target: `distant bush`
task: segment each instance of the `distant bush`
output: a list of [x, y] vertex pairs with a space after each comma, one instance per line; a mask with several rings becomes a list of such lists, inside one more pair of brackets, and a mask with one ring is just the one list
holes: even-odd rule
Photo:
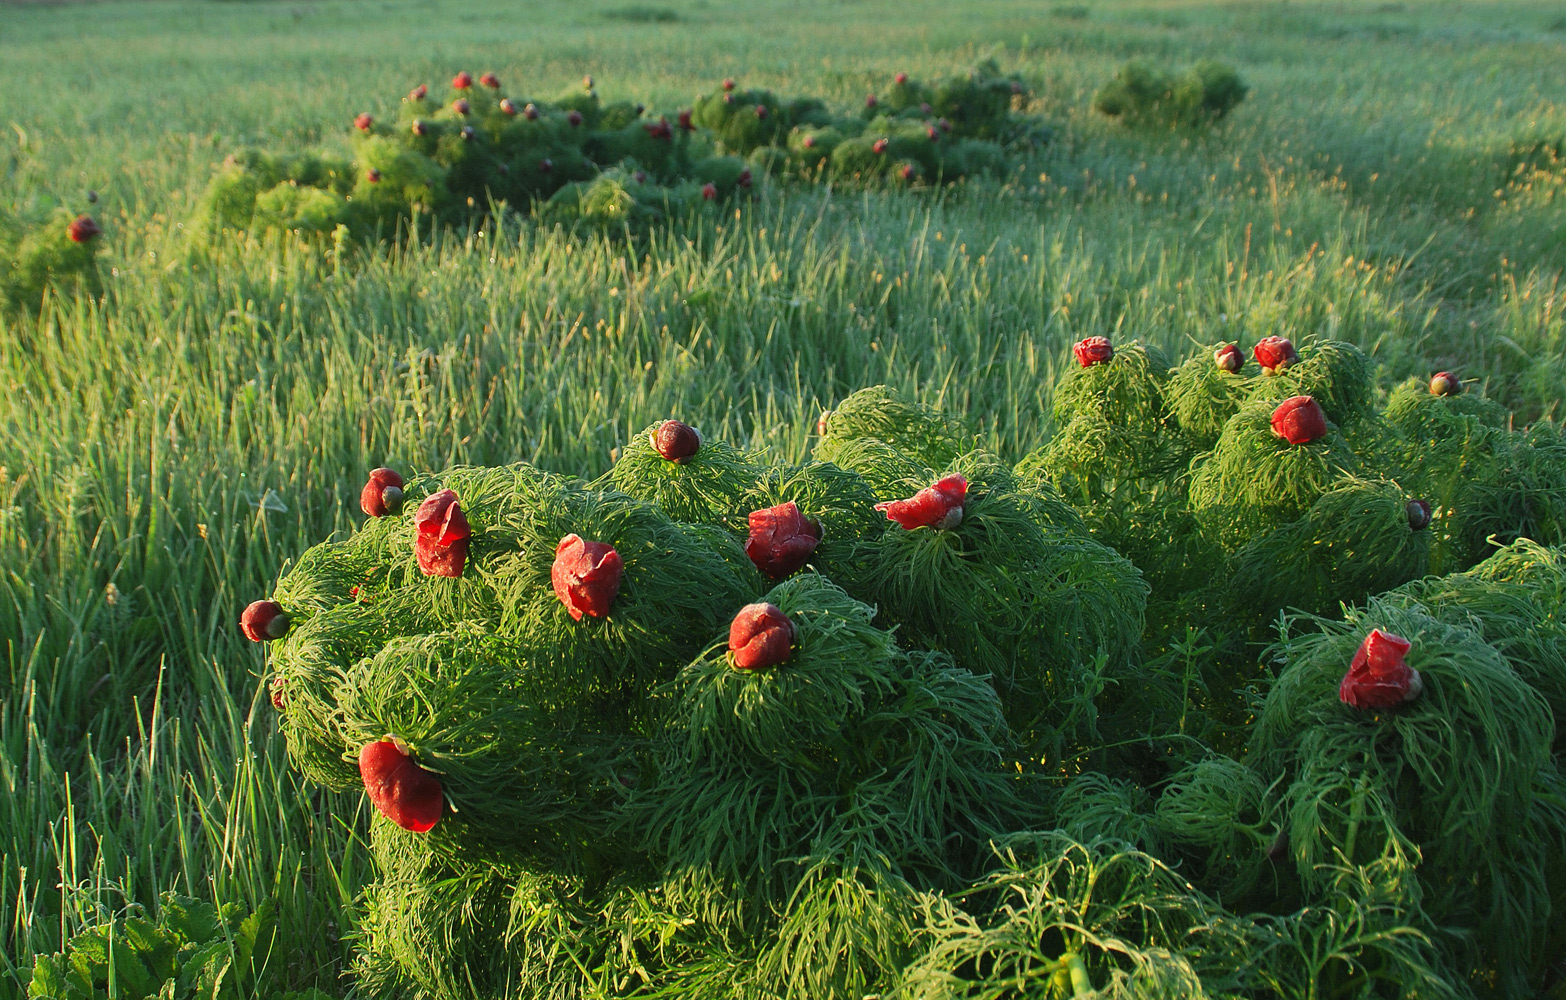
[[1203, 125], [1224, 117], [1244, 99], [1250, 89], [1231, 66], [1211, 60], [1203, 60], [1180, 74], [1140, 60], [1133, 60], [1122, 67], [1113, 80], [1105, 84], [1094, 97], [1094, 108], [1103, 114], [1133, 125], [1188, 127]]
[[988, 62], [971, 72], [925, 85], [900, 73], [890, 86], [853, 110], [833, 112], [818, 98], [784, 99], [764, 89], [738, 89], [732, 79], [685, 110], [659, 114], [631, 102], [601, 103], [590, 77], [553, 100], [508, 97], [494, 74], [459, 74], [443, 98], [421, 85], [402, 100], [394, 115], [361, 114], [352, 126], [352, 159], [305, 152], [246, 151], [230, 156], [204, 194], [196, 229], [277, 229], [327, 234], [342, 227], [363, 238], [409, 223], [463, 224], [501, 204], [551, 220], [618, 227], [701, 211], [750, 192], [765, 175], [926, 186], [1004, 170], [1009, 159], [1002, 145], [1038, 134], [1011, 114], [1026, 92], [1023, 84]]

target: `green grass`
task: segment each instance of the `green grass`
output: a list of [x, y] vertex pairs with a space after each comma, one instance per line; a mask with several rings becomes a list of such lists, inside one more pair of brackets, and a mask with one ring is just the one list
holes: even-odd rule
[[[49, 300], [38, 318], [0, 317], [0, 774], [0, 999], [22, 995], [17, 972], [85, 923], [170, 890], [249, 906], [275, 896], [283, 932], [266, 974], [275, 987], [319, 983], [339, 993], [352, 901], [366, 874], [361, 797], [322, 794], [290, 772], [257, 678], [264, 661], [234, 624], [293, 554], [355, 520], [353, 498], [368, 468], [524, 461], [595, 476], [631, 432], [673, 414], [719, 438], [802, 457], [818, 410], [856, 387], [885, 381], [971, 418], [992, 448], [1013, 461], [1049, 436], [1049, 388], [1073, 341], [1096, 332], [1154, 342], [1176, 352], [1239, 333], [1350, 339], [1372, 353], [1384, 384], [1441, 366], [1481, 379], [1525, 419], [1562, 412], [1566, 169], [1540, 145], [1566, 136], [1558, 3], [1391, 4], [906, 2], [620, 2], [146, 2], [0, 8], [0, 203], [16, 209], [47, 195], [95, 213], [108, 228], [103, 302]], [[411, 85], [487, 68], [548, 93], [592, 73], [604, 95], [675, 109], [722, 78], [855, 104], [899, 70], [930, 77], [990, 56], [1029, 80], [1058, 140], [1014, 176], [933, 194], [783, 189], [728, 219], [630, 245], [518, 226], [355, 250], [235, 236], [197, 253], [181, 231], [215, 163], [242, 145], [342, 147], [355, 112], [388, 110]], [[1209, 134], [1131, 132], [1089, 112], [1092, 92], [1132, 56], [1181, 65], [1209, 56], [1235, 64], [1253, 92]]]

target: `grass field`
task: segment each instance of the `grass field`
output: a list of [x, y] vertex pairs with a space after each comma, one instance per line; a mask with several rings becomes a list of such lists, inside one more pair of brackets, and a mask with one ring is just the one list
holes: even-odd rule
[[[18, 974], [84, 924], [171, 890], [248, 907], [275, 898], [283, 936], [265, 976], [268, 990], [316, 984], [340, 995], [355, 896], [366, 875], [361, 797], [322, 794], [291, 773], [258, 679], [264, 660], [234, 625], [293, 555], [357, 519], [352, 498], [368, 468], [525, 461], [596, 476], [632, 430], [674, 414], [729, 442], [802, 457], [818, 410], [857, 387], [884, 382], [971, 417], [993, 449], [1012, 461], [1049, 436], [1049, 387], [1075, 339], [1102, 332], [1184, 351], [1227, 335], [1335, 335], [1369, 351], [1386, 383], [1443, 366], [1480, 379], [1524, 419], [1561, 414], [1566, 376], [1566, 167], [1558, 157], [1566, 130], [1566, 10], [1549, 2], [939, 2], [473, 1], [146, 2], [0, 6], [0, 204], [21, 209], [51, 199], [96, 214], [107, 230], [104, 300], [49, 300], [38, 317], [0, 317], [0, 640], [0, 1000], [26, 993]], [[236, 234], [193, 254], [183, 228], [215, 164], [242, 145], [339, 147], [356, 111], [388, 109], [413, 84], [486, 68], [549, 92], [592, 73], [604, 95], [675, 109], [724, 78], [850, 105], [897, 71], [935, 76], [990, 57], [1027, 80], [1056, 139], [1013, 176], [930, 193], [784, 188], [716, 223], [634, 244], [512, 225], [393, 246], [338, 249]], [[1092, 92], [1133, 55], [1181, 65], [1208, 56], [1235, 64], [1253, 91], [1231, 118], [1206, 134], [1131, 132], [1089, 111]]]

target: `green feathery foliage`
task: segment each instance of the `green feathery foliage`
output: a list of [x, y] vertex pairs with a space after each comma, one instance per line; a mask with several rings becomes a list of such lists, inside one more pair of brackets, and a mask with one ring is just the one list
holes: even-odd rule
[[1241, 371], [1232, 373], [1218, 367], [1214, 360], [1215, 353], [1232, 341], [1206, 347], [1171, 371], [1163, 384], [1164, 404], [1182, 433], [1186, 436], [1195, 450], [1206, 451], [1214, 446], [1228, 421], [1251, 395], [1260, 376], [1258, 367], [1253, 359], [1244, 359]]
[[61, 207], [41, 218], [13, 215], [0, 206], [0, 307], [30, 312], [38, 311], [47, 289], [52, 288], [65, 295], [78, 294], [95, 296], [101, 293], [101, 284], [95, 263], [96, 254], [103, 241], [102, 235], [79, 242], [72, 239], [69, 230], [76, 215]]
[[[1283, 819], [1299, 880], [1311, 898], [1330, 898], [1332, 866], [1391, 864], [1399, 902], [1411, 919], [1427, 918], [1460, 966], [1476, 960], [1517, 989], [1538, 971], [1551, 906], [1546, 879], [1550, 845], [1563, 843], [1557, 814], [1542, 807], [1540, 791], [1552, 774], [1549, 751], [1554, 729], [1548, 706], [1476, 632], [1438, 621], [1418, 609], [1374, 600], [1340, 622], [1299, 618], [1275, 651], [1287, 662], [1256, 723], [1253, 749], [1257, 768], [1293, 778], [1282, 799]], [[1424, 692], [1412, 702], [1389, 710], [1359, 711], [1340, 702], [1337, 688], [1359, 644], [1373, 627], [1402, 636], [1413, 643], [1406, 660], [1423, 678]]]
[[1342, 479], [1320, 496], [1300, 519], [1248, 540], [1230, 559], [1226, 580], [1235, 608], [1256, 608], [1269, 617], [1279, 608], [1290, 607], [1318, 614], [1330, 612], [1341, 603], [1355, 603], [1427, 573], [1430, 543], [1429, 532], [1411, 528], [1407, 494], [1395, 483], [1385, 480], [1364, 480], [1350, 477]]
[[1368, 357], [1358, 348], [1346, 342], [1326, 340], [1300, 345], [1299, 361], [1270, 375], [1260, 375], [1249, 381], [1251, 399], [1280, 401], [1286, 398], [1302, 395], [1312, 396], [1322, 408], [1329, 420], [1346, 429], [1372, 412], [1375, 403], [1374, 366]]
[[672, 519], [680, 522], [717, 524], [743, 504], [742, 498], [754, 485], [763, 472], [744, 453], [720, 441], [704, 439], [696, 453], [684, 462], [669, 461], [658, 454], [651, 439], [664, 421], [657, 421], [630, 439], [624, 446], [613, 467], [601, 482], [605, 486], [656, 506]]
[[[882, 385], [859, 389], [821, 417], [818, 426], [824, 431], [815, 449], [816, 457], [826, 461], [838, 461], [836, 456], [853, 443], [869, 437], [884, 442], [927, 468], [944, 468], [960, 455], [973, 449], [974, 436], [956, 420], [928, 407], [906, 401], [892, 388]], [[853, 464], [838, 462], [849, 467]]]
[[1270, 419], [1281, 398], [1248, 401], [1226, 425], [1216, 446], [1195, 468], [1191, 478], [1189, 500], [1193, 513], [1213, 543], [1229, 551], [1237, 550], [1252, 538], [1300, 518], [1343, 474], [1357, 471], [1357, 457], [1342, 433], [1330, 425], [1326, 437], [1307, 445], [1292, 445], [1273, 431]]
[[1203, 60], [1179, 74], [1142, 60], [1133, 60], [1120, 68], [1113, 79], [1102, 86], [1094, 96], [1093, 107], [1101, 113], [1133, 125], [1173, 127], [1193, 127], [1221, 119], [1242, 101], [1250, 90], [1233, 68], [1214, 60]]

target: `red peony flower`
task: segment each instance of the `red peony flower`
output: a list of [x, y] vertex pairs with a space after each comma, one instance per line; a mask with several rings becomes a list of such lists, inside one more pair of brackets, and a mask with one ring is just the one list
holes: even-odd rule
[[540, 161], [538, 168], [541, 173], [548, 173], [552, 171], [554, 165], [551, 159], [546, 157]]
[[763, 104], [759, 104], [755, 106], [755, 113], [758, 119], [765, 119], [769, 113], [767, 106]]
[[703, 198], [709, 201], [715, 201], [718, 196], [716, 185], [708, 181], [701, 189]]
[[692, 113], [690, 109], [680, 110], [677, 116], [677, 123], [682, 130], [691, 131], [695, 131], [695, 125], [693, 124]]
[[459, 115], [465, 116], [469, 114], [471, 105], [467, 99], [463, 98], [459, 98], [453, 102], [452, 109]]
[[749, 537], [745, 546], [745, 553], [762, 573], [773, 579], [781, 580], [796, 572], [814, 552], [821, 538], [821, 528], [818, 522], [803, 517], [796, 503], [789, 501], [774, 507], [751, 512], [748, 517]]
[[731, 624], [728, 646], [735, 668], [746, 670], [762, 669], [783, 663], [790, 658], [795, 632], [794, 623], [776, 606], [769, 603], [755, 603], [743, 607], [736, 615]]
[[1446, 371], [1441, 371], [1432, 376], [1429, 386], [1431, 394], [1439, 396], [1452, 396], [1462, 393], [1463, 389], [1462, 384], [1454, 374]]
[[421, 120], [415, 119], [411, 125], [411, 130], [414, 135], [419, 136], [423, 136], [427, 130], [426, 124]]
[[912, 181], [916, 175], [916, 170], [913, 164], [909, 163], [904, 163], [900, 170], [900, 177], [905, 181]]
[[599, 618], [607, 616], [618, 591], [623, 571], [623, 563], [617, 551], [608, 543], [585, 540], [572, 532], [559, 541], [551, 571], [551, 579], [554, 592], [574, 620], [580, 621], [584, 615]]
[[365, 790], [372, 803], [381, 814], [403, 829], [419, 833], [428, 832], [439, 820], [445, 807], [441, 783], [435, 775], [417, 765], [399, 739], [389, 737], [366, 745], [360, 751], [358, 763]]
[[873, 152], [877, 154], [884, 154], [889, 146], [889, 139], [883, 137], [875, 141], [872, 146]]
[[932, 125], [926, 127], [927, 136], [931, 142], [939, 141], [939, 133], [936, 127]]
[[469, 141], [476, 137], [476, 129], [472, 126], [465, 126], [461, 132], [461, 138], [465, 141]]
[[291, 625], [290, 616], [275, 602], [268, 600], [258, 600], [247, 606], [242, 613], [240, 621], [240, 629], [247, 638], [255, 642], [279, 639], [286, 635]]
[[962, 520], [968, 483], [963, 476], [954, 474], [943, 478], [932, 486], [921, 490], [909, 499], [879, 503], [874, 508], [886, 513], [887, 517], [907, 529], [927, 527], [939, 530], [949, 530], [957, 527]]
[[803, 148], [812, 148], [815, 144], [815, 137], [812, 135], [807, 135], [802, 140], [802, 144]]
[[580, 126], [584, 120], [582, 115], [579, 111], [573, 110], [567, 114], [567, 122], [573, 127]]
[[427, 85], [420, 84], [411, 91], [408, 96], [408, 100], [422, 100], [427, 96], [428, 90]]
[[906, 72], [898, 72], [894, 78], [894, 82], [899, 85], [907, 84], [908, 79]]
[[367, 112], [363, 112], [356, 116], [354, 123], [355, 127], [360, 130], [365, 132], [369, 132], [373, 125], [373, 117]]
[[515, 117], [518, 113], [518, 109], [508, 97], [500, 101], [498, 106], [501, 111], [508, 116]]
[[1228, 344], [1218, 349], [1214, 355], [1214, 362], [1216, 367], [1225, 372], [1238, 374], [1244, 367], [1244, 356], [1236, 344]]
[[1253, 348], [1253, 354], [1260, 365], [1264, 374], [1273, 375], [1296, 363], [1299, 359], [1294, 347], [1288, 339], [1278, 336], [1270, 336], [1259, 341]]
[[461, 71], [453, 78], [451, 83], [453, 88], [463, 90], [470, 88], [473, 82], [471, 74], [466, 71]]
[[1432, 507], [1426, 500], [1416, 498], [1408, 501], [1406, 505], [1406, 512], [1410, 530], [1419, 531], [1425, 529], [1430, 524], [1432, 517]]
[[730, 92], [734, 90], [736, 86], [736, 82], [731, 78], [726, 78], [722, 83], [722, 89], [726, 92]]
[[286, 711], [286, 693], [283, 678], [274, 676], [270, 681], [268, 686], [269, 700], [276, 711], [281, 712]]
[[369, 474], [368, 479], [361, 491], [360, 501], [363, 512], [372, 517], [380, 517], [398, 513], [402, 507], [404, 480], [397, 472], [389, 468], [382, 467], [374, 470]]
[[381, 175], [378, 169], [370, 168], [366, 172], [365, 177], [368, 182], [372, 184], [380, 183]]
[[750, 169], [745, 167], [741, 172], [736, 182], [740, 188], [751, 189], [753, 182], [753, 178]]
[[99, 236], [102, 231], [100, 227], [92, 217], [87, 215], [80, 215], [69, 223], [66, 229], [68, 238], [74, 243], [86, 243]]
[[875, 108], [878, 104], [878, 100], [874, 93], [866, 96], [865, 103], [867, 108]]
[[1423, 682], [1418, 672], [1404, 663], [1404, 657], [1411, 647], [1410, 641], [1398, 636], [1373, 629], [1360, 645], [1338, 690], [1341, 702], [1358, 709], [1385, 709], [1416, 698], [1423, 692]]
[[500, 89], [500, 82], [497, 76], [492, 72], [486, 72], [480, 77], [479, 81], [482, 85], [491, 89]]
[[428, 576], [460, 577], [465, 567], [471, 532], [470, 526], [459, 504], [457, 495], [453, 490], [447, 489], [431, 495], [424, 500], [415, 513], [414, 520], [417, 530], [415, 553], [420, 570]]
[[679, 421], [670, 419], [665, 421], [649, 432], [649, 437], [653, 448], [664, 459], [681, 464], [686, 464], [700, 449], [702, 438], [698, 430]]
[[642, 126], [651, 138], [662, 141], [672, 140], [674, 133], [673, 127], [668, 122], [666, 117], [662, 117], [656, 122], [648, 122]]
[[1275, 409], [1271, 417], [1271, 425], [1274, 433], [1296, 446], [1320, 440], [1327, 432], [1326, 418], [1319, 404], [1310, 396], [1295, 396], [1284, 401]]
[[1080, 367], [1087, 368], [1110, 361], [1114, 353], [1112, 345], [1108, 338], [1100, 336], [1090, 336], [1076, 343], [1072, 348]]
[[529, 120], [537, 120], [541, 114], [535, 104], [530, 102], [523, 108], [523, 116]]

